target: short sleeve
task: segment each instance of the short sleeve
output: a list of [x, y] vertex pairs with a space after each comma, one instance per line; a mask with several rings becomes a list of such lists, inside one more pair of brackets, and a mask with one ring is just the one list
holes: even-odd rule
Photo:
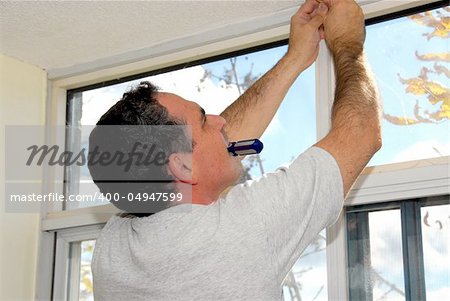
[[235, 223], [243, 225], [241, 231], [249, 235], [249, 239], [259, 239], [264, 240], [268, 262], [272, 264], [280, 284], [302, 252], [321, 230], [335, 222], [341, 210], [343, 202], [343, 183], [338, 164], [330, 153], [318, 147], [312, 147], [296, 158], [290, 165], [278, 169], [273, 173], [266, 174], [262, 178], [239, 185], [233, 188], [221, 202], [221, 211], [234, 218]]

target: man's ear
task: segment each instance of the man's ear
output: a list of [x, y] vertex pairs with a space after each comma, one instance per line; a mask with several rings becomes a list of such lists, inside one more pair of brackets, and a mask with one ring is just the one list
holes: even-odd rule
[[168, 166], [171, 173], [176, 179], [178, 181], [189, 184], [193, 185], [197, 184], [197, 180], [192, 170], [192, 153], [172, 153], [169, 157], [169, 161]]

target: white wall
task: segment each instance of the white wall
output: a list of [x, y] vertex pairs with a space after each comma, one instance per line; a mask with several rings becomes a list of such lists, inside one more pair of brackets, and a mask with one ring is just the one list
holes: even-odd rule
[[0, 274], [0, 300], [33, 300], [35, 292], [39, 226], [39, 213], [5, 213], [5, 193], [4, 189], [5, 177], [5, 134], [4, 125], [43, 125], [45, 120], [45, 104], [47, 80], [46, 72], [36, 67], [0, 54], [0, 180]]

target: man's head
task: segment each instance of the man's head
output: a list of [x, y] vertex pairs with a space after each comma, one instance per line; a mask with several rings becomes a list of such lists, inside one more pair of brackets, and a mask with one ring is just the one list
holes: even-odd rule
[[238, 179], [242, 169], [239, 159], [230, 155], [227, 150], [228, 142], [224, 127], [226, 123], [225, 119], [220, 116], [205, 114], [205, 111], [197, 103], [186, 100], [174, 94], [168, 93], [157, 93], [157, 101], [168, 110], [170, 115], [177, 119], [184, 120], [185, 124], [190, 126], [192, 131], [193, 148], [192, 163], [192, 179], [193, 203], [208, 204], [215, 201], [224, 190], [231, 185]]
[[[173, 183], [163, 184], [167, 192], [177, 192], [185, 185], [189, 185], [192, 190], [192, 203], [208, 204], [216, 200], [222, 191], [235, 182], [240, 173], [241, 167], [240, 162], [229, 155], [226, 148], [228, 143], [223, 128], [225, 121], [222, 117], [214, 115], [206, 115], [203, 109], [195, 103], [184, 99], [174, 94], [158, 92], [156, 87], [147, 82], [141, 82], [137, 87], [124, 94], [121, 100], [106, 112], [100, 119], [90, 136], [90, 154], [96, 145], [107, 152], [121, 144], [122, 148], [118, 147], [125, 153], [129, 152], [131, 136], [136, 141], [150, 145], [157, 145], [160, 150], [167, 154], [168, 164], [160, 166], [152, 165], [131, 170], [120, 176], [126, 178], [126, 183], [138, 180], [159, 178]], [[106, 125], [135, 126], [161, 125], [168, 126], [156, 131], [147, 131], [131, 134], [126, 131], [116, 131], [109, 137], [104, 137], [101, 127]], [[110, 170], [89, 164], [89, 169], [94, 180], [103, 193], [115, 193], [118, 186], [113, 183], [105, 183], [101, 181], [101, 177], [106, 174], [111, 174]], [[186, 125], [190, 126], [192, 133], [192, 144], [186, 145], [187, 139], [173, 139], [179, 134], [177, 125]], [[140, 185], [132, 184], [141, 192], [161, 192], [161, 183], [156, 186], [151, 183], [141, 183]], [[136, 193], [136, 188], [131, 189], [129, 185], [125, 185], [132, 193]]]

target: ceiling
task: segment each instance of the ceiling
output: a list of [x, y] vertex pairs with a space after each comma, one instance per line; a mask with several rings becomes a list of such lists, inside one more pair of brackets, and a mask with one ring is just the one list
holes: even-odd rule
[[75, 66], [143, 49], [148, 49], [168, 42], [191, 37], [201, 38], [203, 34], [220, 29], [223, 33], [231, 25], [239, 24], [244, 27], [248, 24], [264, 24], [264, 22], [248, 22], [257, 19], [263, 20], [268, 16], [281, 13], [282, 22], [287, 24], [290, 16], [303, 1], [294, 0], [272, 1], [261, 0], [256, 1], [127, 1], [0, 1], [0, 53], [13, 57], [46, 70], [51, 70]]

